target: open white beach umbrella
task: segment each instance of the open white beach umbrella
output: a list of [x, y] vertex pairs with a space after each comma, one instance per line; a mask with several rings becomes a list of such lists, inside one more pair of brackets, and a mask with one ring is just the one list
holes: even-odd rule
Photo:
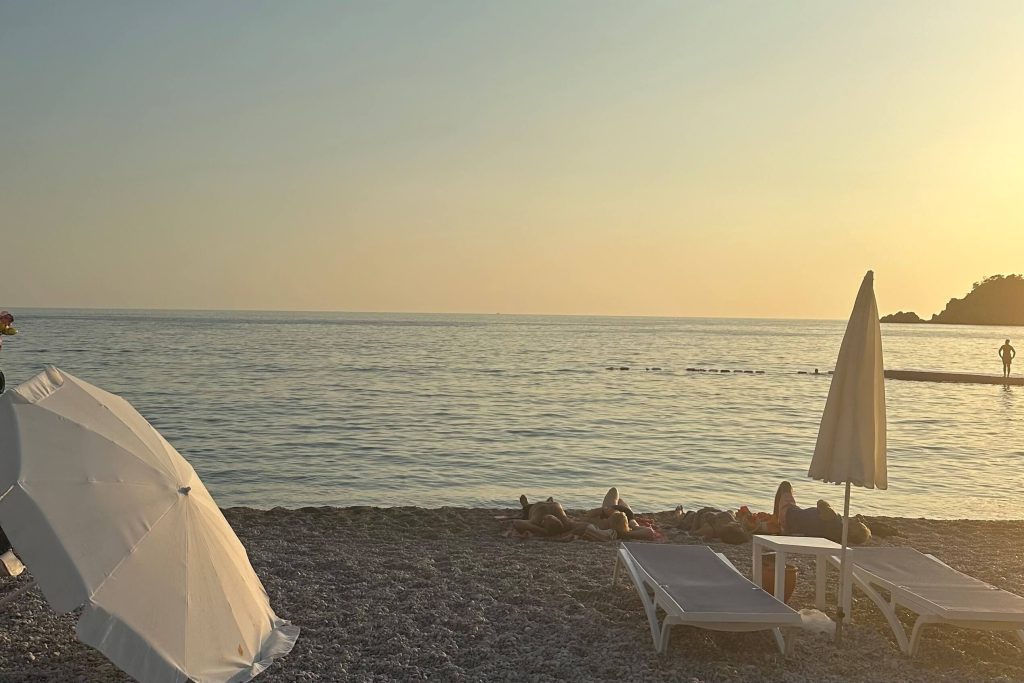
[[850, 494], [851, 485], [882, 489], [887, 489], [886, 442], [886, 418], [883, 359], [879, 318], [873, 287], [873, 272], [868, 270], [861, 284], [840, 349], [829, 391], [808, 476], [825, 482], [845, 484], [841, 561], [840, 603], [837, 628], [837, 640], [841, 639], [841, 630], [844, 619], [842, 599], [849, 587], [849, 572], [845, 561], [847, 552]]
[[85, 606], [77, 627], [78, 639], [102, 652], [119, 668], [143, 683], [181, 682], [240, 683], [251, 679], [293, 648], [299, 629], [276, 616], [245, 550], [191, 466], [127, 401], [52, 367], [0, 397], [0, 523], [31, 572], [51, 607], [60, 614]]

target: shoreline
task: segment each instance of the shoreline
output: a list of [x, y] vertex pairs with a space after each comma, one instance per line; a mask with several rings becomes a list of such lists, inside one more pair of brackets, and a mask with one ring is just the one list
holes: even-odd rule
[[[825, 636], [802, 630], [789, 658], [780, 657], [768, 633], [718, 633], [686, 627], [674, 628], [669, 654], [657, 656], [641, 604], [630, 582], [610, 583], [617, 542], [519, 540], [502, 536], [503, 524], [494, 516], [518, 513], [516, 508], [438, 508], [354, 506], [289, 509], [225, 508], [224, 513], [244, 545], [278, 615], [303, 629], [294, 650], [255, 680], [260, 681], [396, 681], [428, 679], [450, 681], [768, 681], [1024, 681], [1024, 647], [1006, 635], [938, 626], [927, 629], [917, 659], [902, 656], [881, 613], [859, 591], [854, 593], [853, 620], [841, 649]], [[103, 656], [74, 640], [75, 613], [55, 616], [35, 589], [8, 605], [0, 617], [0, 670], [3, 681], [127, 681]], [[872, 540], [870, 546], [910, 545], [999, 588], [1024, 595], [1024, 565], [1019, 540], [1024, 534], [1024, 521], [952, 520], [870, 517], [894, 525], [904, 536]], [[794, 557], [800, 575], [791, 605], [796, 609], [814, 607], [813, 559]], [[751, 543], [732, 545], [707, 543], [750, 576]], [[651, 514], [671, 544], [701, 542], [666, 524], [672, 511]], [[828, 572], [829, 614], [834, 612], [837, 572]], [[0, 597], [30, 579], [0, 580]]]
[[[519, 512], [519, 508], [509, 507], [487, 507], [452, 505], [445, 505], [434, 507], [414, 505], [396, 505], [392, 506], [370, 505], [353, 505], [347, 506], [329, 505], [292, 507], [276, 506], [265, 508], [246, 505], [221, 506], [221, 511], [225, 514], [264, 514], [277, 512], [290, 513], [317, 513], [353, 511], [360, 512], [376, 511], [380, 512], [411, 511], [428, 512], [459, 511], [471, 513], [510, 514]], [[951, 522], [1001, 523], [1017, 523], [1024, 524], [1024, 517], [1020, 518], [932, 517], [911, 517], [860, 513], [863, 517], [889, 523], [912, 522], [946, 523]], [[638, 509], [634, 511], [636, 515], [661, 519], [674, 514], [674, 508], [657, 511], [647, 511]], [[580, 514], [599, 505], [599, 500], [590, 508], [564, 507], [567, 513]], [[735, 510], [729, 506], [720, 509]], [[687, 509], [700, 509], [699, 506]]]

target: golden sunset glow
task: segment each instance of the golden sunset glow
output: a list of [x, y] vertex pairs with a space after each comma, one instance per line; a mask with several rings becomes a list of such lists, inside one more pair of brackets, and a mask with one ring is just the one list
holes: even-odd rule
[[0, 11], [0, 85], [3, 95], [3, 245], [8, 271], [5, 305], [802, 317], [842, 318], [848, 314], [849, 283], [874, 268], [880, 309], [934, 312], [986, 274], [1019, 271], [1024, 258], [1024, 4], [899, 4], [451, 3], [436, 5], [302, 5], [161, 7], [5, 5]]

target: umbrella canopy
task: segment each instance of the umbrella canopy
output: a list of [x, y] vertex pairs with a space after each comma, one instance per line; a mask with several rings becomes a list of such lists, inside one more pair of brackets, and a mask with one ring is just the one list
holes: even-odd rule
[[886, 422], [883, 361], [879, 318], [873, 287], [873, 272], [868, 270], [861, 284], [840, 349], [829, 391], [808, 476], [825, 482], [845, 484], [842, 541], [840, 559], [840, 604], [836, 634], [837, 643], [841, 638], [844, 618], [843, 605], [849, 590], [849, 571], [846, 561], [848, 538], [850, 491], [851, 484], [868, 488], [887, 489], [886, 440]]
[[51, 367], [0, 398], [0, 523], [32, 573], [51, 607], [60, 614], [85, 605], [77, 630], [79, 639], [103, 652], [117, 666], [141, 682], [186, 681], [242, 683], [251, 679], [293, 648], [299, 629], [276, 616], [239, 540], [189, 463], [125, 400]]
[[869, 270], [863, 280], [841, 345], [820, 426], [814, 453], [808, 474], [810, 478], [832, 483], [847, 483], [866, 488], [887, 489], [886, 442], [886, 416], [882, 349], [879, 319], [873, 287], [873, 273]]

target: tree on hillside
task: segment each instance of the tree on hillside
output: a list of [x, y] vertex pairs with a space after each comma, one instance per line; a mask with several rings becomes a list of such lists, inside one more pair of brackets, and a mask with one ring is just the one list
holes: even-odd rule
[[949, 324], [1004, 325], [1024, 325], [1024, 276], [1018, 274], [990, 276], [974, 284], [971, 291], [962, 299], [951, 298], [943, 311], [932, 316], [931, 322]]

